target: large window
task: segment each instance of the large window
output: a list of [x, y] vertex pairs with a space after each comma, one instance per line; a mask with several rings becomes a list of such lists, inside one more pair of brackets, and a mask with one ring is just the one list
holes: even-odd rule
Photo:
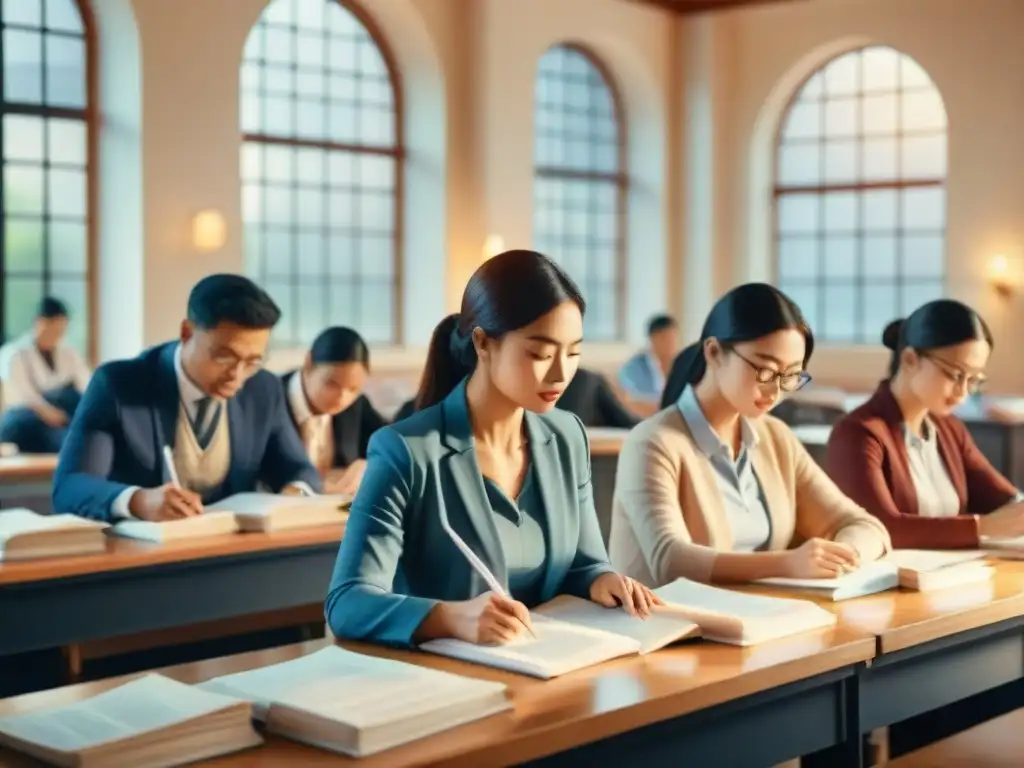
[[594, 57], [576, 47], [560, 45], [548, 50], [540, 60], [535, 82], [534, 180], [533, 223], [535, 248], [559, 262], [579, 284], [587, 300], [586, 336], [594, 340], [612, 340], [624, 337], [624, 230], [627, 179], [624, 169], [621, 107], [610, 80]]
[[45, 295], [52, 295], [66, 302], [73, 315], [67, 341], [87, 354], [91, 316], [89, 281], [90, 261], [90, 47], [93, 39], [82, 8], [73, 0], [4, 0], [0, 6], [0, 52], [3, 86], [0, 128], [2, 151], [2, 238], [0, 242], [0, 335], [5, 341], [30, 329], [37, 303]]
[[244, 138], [241, 157], [245, 260], [247, 272], [267, 288], [284, 313], [274, 341], [282, 345], [306, 344], [327, 325], [354, 326], [371, 343], [398, 342], [397, 198], [401, 147], [393, 72], [378, 40], [357, 11], [334, 0], [274, 0], [264, 11], [246, 41], [241, 76], [241, 121]]
[[779, 136], [775, 197], [777, 231], [778, 285], [800, 305], [818, 335], [830, 343], [878, 343], [886, 322], [944, 294], [945, 240], [946, 115], [941, 95], [924, 70], [910, 58], [888, 47], [870, 46], [838, 56], [808, 79], [787, 109]]

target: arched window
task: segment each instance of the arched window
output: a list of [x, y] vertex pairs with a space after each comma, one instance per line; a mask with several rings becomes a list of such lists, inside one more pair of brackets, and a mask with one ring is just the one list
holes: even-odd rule
[[535, 85], [534, 121], [534, 172], [533, 225], [535, 248], [559, 262], [579, 284], [587, 300], [586, 338], [605, 341], [623, 338], [625, 281], [624, 222], [628, 179], [624, 169], [623, 113], [610, 78], [596, 59], [576, 46], [559, 45], [548, 50], [539, 61]]
[[245, 263], [248, 274], [268, 288], [284, 314], [274, 340], [281, 345], [306, 344], [327, 325], [353, 326], [371, 343], [398, 342], [398, 196], [401, 150], [395, 75], [384, 49], [367, 20], [356, 9], [334, 0], [275, 0], [267, 6], [246, 40], [241, 75], [241, 124], [244, 137], [241, 162]]
[[889, 47], [871, 46], [840, 55], [811, 76], [800, 89], [785, 113], [779, 136], [775, 195], [779, 286], [801, 306], [815, 332], [826, 342], [878, 344], [885, 323], [944, 293], [946, 204], [946, 115], [941, 95], [925, 71], [911, 58]]
[[2, 155], [2, 237], [0, 241], [0, 337], [7, 340], [30, 329], [39, 300], [47, 294], [66, 302], [72, 315], [67, 341], [85, 354], [90, 353], [91, 306], [90, 273], [92, 246], [91, 208], [93, 67], [91, 56], [94, 37], [87, 9], [74, 0], [20, 0], [0, 5], [0, 50], [3, 90], [0, 106], [0, 144]]

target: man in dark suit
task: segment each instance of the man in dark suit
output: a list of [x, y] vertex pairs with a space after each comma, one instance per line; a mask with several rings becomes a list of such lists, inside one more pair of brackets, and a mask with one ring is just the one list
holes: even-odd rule
[[632, 428], [641, 420], [624, 407], [603, 376], [595, 372], [580, 368], [557, 402], [557, 407], [572, 412], [588, 427]]
[[[259, 482], [278, 492], [317, 493], [323, 486], [287, 416], [284, 394], [278, 378], [262, 369], [270, 334], [281, 313], [263, 289], [240, 275], [218, 274], [205, 277], [191, 291], [179, 341], [157, 346], [132, 359], [107, 363], [96, 370], [71, 423], [54, 478], [53, 493], [54, 510], [109, 521], [130, 517], [153, 521], [168, 520], [200, 513], [205, 505], [236, 493], [256, 490]], [[171, 461], [165, 460], [164, 447], [171, 450]]]

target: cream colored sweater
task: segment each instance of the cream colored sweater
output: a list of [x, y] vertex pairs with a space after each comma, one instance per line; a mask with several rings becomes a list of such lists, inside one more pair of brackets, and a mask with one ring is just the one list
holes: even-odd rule
[[[731, 551], [733, 543], [730, 525], [711, 463], [696, 444], [678, 408], [672, 405], [634, 427], [623, 444], [618, 461], [609, 544], [610, 560], [617, 570], [653, 588], [682, 577], [709, 582], [717, 553]], [[751, 422], [760, 438], [750, 457], [764, 494], [771, 523], [771, 535], [766, 549], [777, 551], [793, 547], [810, 538], [825, 538], [854, 545], [865, 562], [876, 559], [892, 548], [888, 532], [878, 520], [842, 493], [783, 422], [769, 415]]]

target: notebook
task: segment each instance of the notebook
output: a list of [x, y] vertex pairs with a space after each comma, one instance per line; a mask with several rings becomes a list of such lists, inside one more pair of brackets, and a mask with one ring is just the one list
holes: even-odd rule
[[263, 743], [251, 724], [252, 708], [247, 702], [180, 683], [156, 674], [150, 674], [89, 698], [69, 704], [0, 718], [0, 743], [53, 765], [81, 768], [161, 768], [181, 765], [245, 749]]
[[1024, 537], [1004, 538], [981, 537], [980, 544], [987, 555], [1000, 559], [1013, 560], [1024, 559]]
[[107, 539], [105, 535], [107, 524], [67, 514], [57, 515], [41, 515], [24, 507], [0, 511], [0, 561], [17, 560], [99, 553], [105, 551]]
[[111, 530], [117, 535], [157, 542], [221, 535], [242, 531], [271, 532], [339, 523], [345, 520], [352, 496], [342, 495], [295, 496], [252, 492], [235, 494], [215, 503], [206, 505], [203, 514], [171, 521], [154, 522], [131, 519], [117, 522]]
[[334, 645], [291, 661], [213, 679], [200, 685], [203, 689], [251, 700], [255, 717], [266, 723], [268, 731], [314, 746], [355, 757], [366, 756], [474, 721], [510, 708], [505, 685], [447, 673], [397, 661], [355, 653]]
[[758, 580], [754, 583], [790, 588], [812, 590], [828, 600], [837, 601], [864, 596], [897, 588], [899, 584], [898, 566], [882, 560], [866, 564], [854, 571], [835, 578], [803, 578], [775, 577]]
[[541, 678], [547, 679], [623, 656], [650, 653], [680, 640], [700, 635], [707, 639], [738, 645], [748, 645], [836, 624], [835, 616], [810, 602], [746, 594], [714, 587], [684, 579], [679, 579], [654, 591], [664, 601], [647, 620], [632, 617], [620, 608], [610, 609], [572, 596], [561, 596], [534, 609], [530, 616], [535, 638], [524, 632], [512, 641], [502, 645], [480, 645], [449, 638], [428, 641], [420, 646], [422, 650]]
[[951, 551], [903, 549], [895, 550], [885, 557], [883, 561], [896, 565], [898, 569], [900, 587], [918, 591], [929, 591], [980, 582], [990, 579], [993, 574], [993, 569], [982, 561], [987, 554], [982, 550]]

